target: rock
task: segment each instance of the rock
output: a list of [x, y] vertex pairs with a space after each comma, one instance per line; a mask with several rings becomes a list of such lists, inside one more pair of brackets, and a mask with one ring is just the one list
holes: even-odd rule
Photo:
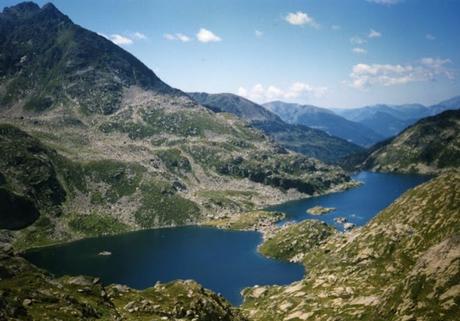
[[352, 229], [356, 226], [354, 223], [350, 223], [346, 222], [348, 223], [344, 223], [344, 228], [347, 232], [348, 231]]
[[316, 207], [309, 208], [306, 212], [311, 215], [323, 215], [336, 210], [336, 208], [328, 208], [320, 206], [314, 206]]
[[347, 222], [347, 218], [343, 217], [338, 217], [334, 218], [334, 220], [336, 223], [343, 224]]
[[25, 307], [30, 306], [32, 304], [32, 300], [27, 298], [25, 300], [24, 298], [22, 305]]

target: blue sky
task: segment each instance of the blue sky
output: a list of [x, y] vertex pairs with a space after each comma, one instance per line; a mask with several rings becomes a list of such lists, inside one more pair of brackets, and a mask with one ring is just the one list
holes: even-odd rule
[[[429, 104], [460, 94], [460, 0], [208, 0], [80, 0], [76, 1], [56, 0], [54, 4], [77, 24], [107, 36], [140, 59], [167, 83], [184, 91], [229, 92], [238, 93], [259, 102], [278, 99], [329, 107], [352, 107], [378, 103], [400, 103], [417, 102]], [[19, 1], [0, 0], [1, 7], [12, 5]], [[36, 1], [41, 5], [48, 1]]]

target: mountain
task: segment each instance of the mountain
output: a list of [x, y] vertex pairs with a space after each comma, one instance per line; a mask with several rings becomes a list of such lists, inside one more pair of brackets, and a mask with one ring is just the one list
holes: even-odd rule
[[211, 109], [217, 112], [226, 112], [237, 116], [249, 122], [261, 121], [278, 122], [282, 121], [279, 117], [257, 104], [249, 100], [234, 94], [227, 93], [217, 94], [210, 94], [201, 92], [199, 93], [187, 93], [190, 97], [202, 105]]
[[50, 3], [41, 7], [33, 3], [27, 2], [4, 9], [0, 16], [0, 196], [2, 202], [0, 226], [21, 230], [14, 233], [16, 248], [23, 248], [86, 237], [163, 226], [199, 223], [211, 216], [230, 215], [291, 199], [324, 193], [347, 185], [350, 179], [341, 169], [284, 149], [260, 132], [233, 115], [213, 112], [197, 103], [184, 93], [167, 85], [135, 57], [106, 39], [75, 24]]
[[376, 150], [372, 152], [365, 162], [365, 167], [373, 170], [384, 171], [412, 172], [425, 173], [433, 173], [447, 168], [460, 166], [460, 110], [449, 110], [440, 114], [422, 119]]
[[403, 130], [417, 121], [425, 117], [436, 115], [446, 110], [460, 109], [460, 96], [458, 96], [428, 107], [420, 104], [388, 105], [382, 104], [349, 109], [333, 109], [336, 113], [351, 121], [357, 122], [372, 129], [385, 138], [389, 138], [398, 134]]
[[244, 98], [233, 94], [218, 94], [196, 93], [189, 93], [189, 95], [199, 103], [217, 112], [224, 112], [233, 114], [245, 120], [253, 127], [261, 130], [282, 146], [289, 149], [326, 162], [333, 163], [346, 156], [363, 151], [363, 149], [356, 145], [342, 139], [330, 135], [320, 130], [301, 125], [289, 124], [285, 122], [278, 116], [263, 107]]
[[457, 97], [454, 97], [436, 104], [429, 107], [431, 115], [435, 115], [440, 113], [446, 110], [455, 110], [460, 109], [460, 96], [455, 96]]
[[367, 147], [384, 138], [371, 129], [359, 123], [347, 120], [328, 109], [314, 106], [280, 102], [279, 100], [262, 105], [267, 109], [279, 116], [288, 123], [303, 125], [322, 130], [330, 134], [341, 138], [358, 145]]
[[378, 133], [381, 137], [386, 138], [397, 135], [404, 129], [414, 123], [419, 119], [430, 115], [429, 108], [419, 104], [393, 105], [389, 105], [379, 104], [381, 105], [368, 106], [350, 109], [334, 109], [335, 112], [345, 118], [351, 121], [357, 122], [372, 129]]
[[253, 320], [339, 320], [392, 321], [415, 320], [457, 320], [460, 310], [458, 303], [460, 268], [460, 217], [458, 213], [460, 201], [460, 172], [450, 171], [439, 176], [422, 185], [408, 191], [380, 213], [365, 226], [348, 233], [339, 233], [324, 224], [309, 220], [280, 229], [278, 233], [264, 242], [260, 249], [267, 255], [281, 259], [289, 259], [302, 262], [308, 272], [303, 280], [287, 286], [257, 286], [243, 291], [244, 296], [243, 311]]

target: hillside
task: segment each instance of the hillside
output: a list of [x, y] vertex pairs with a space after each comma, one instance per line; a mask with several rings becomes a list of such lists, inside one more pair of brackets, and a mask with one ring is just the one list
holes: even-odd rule
[[[269, 255], [286, 259], [286, 254], [302, 260], [309, 273], [305, 279], [288, 286], [261, 286], [244, 290], [245, 301], [242, 307], [246, 315], [252, 320], [334, 320], [338, 317], [342, 320], [400, 321], [405, 320], [457, 320], [460, 310], [459, 304], [460, 250], [460, 219], [458, 213], [460, 206], [460, 174], [456, 171], [451, 171], [409, 191], [380, 213], [366, 226], [350, 233], [330, 233], [327, 227], [316, 224], [308, 225], [302, 223], [283, 229], [272, 239], [262, 246]], [[305, 232], [310, 242], [307, 246], [302, 242], [291, 243], [290, 239], [302, 240]]]
[[364, 163], [364, 167], [370, 169], [378, 171], [415, 172], [422, 173], [433, 173], [447, 168], [460, 166], [460, 110], [447, 111], [435, 116], [424, 118], [405, 130], [399, 135], [371, 153]]
[[300, 125], [288, 124], [276, 115], [263, 107], [246, 99], [233, 94], [217, 94], [195, 93], [188, 93], [191, 97], [204, 106], [216, 112], [224, 112], [233, 114], [248, 122], [253, 127], [261, 130], [279, 144], [286, 148], [329, 163], [335, 163], [341, 158], [364, 150], [356, 145], [345, 140], [330, 135], [320, 130]]
[[286, 123], [302, 125], [322, 130], [328, 133], [358, 145], [367, 147], [374, 144], [383, 138], [373, 130], [359, 123], [348, 120], [336, 114], [329, 109], [312, 106], [275, 101], [262, 105], [266, 108], [282, 118]]
[[[326, 165], [317, 160], [287, 151], [231, 114], [215, 113], [193, 101], [184, 93], [165, 84], [136, 58], [106, 39], [75, 24], [51, 4], [40, 7], [32, 3], [23, 3], [3, 10], [0, 16], [0, 102], [0, 152], [5, 156], [0, 159], [1, 197], [6, 200], [7, 211], [1, 211], [0, 224], [15, 215], [14, 227], [19, 228], [34, 222], [31, 226], [17, 233], [17, 246], [25, 247], [90, 236], [154, 227], [198, 223], [212, 216], [226, 215], [254, 209], [270, 204], [345, 187], [350, 178], [339, 168]], [[19, 207], [28, 208], [27, 215], [19, 217], [14, 210]]]

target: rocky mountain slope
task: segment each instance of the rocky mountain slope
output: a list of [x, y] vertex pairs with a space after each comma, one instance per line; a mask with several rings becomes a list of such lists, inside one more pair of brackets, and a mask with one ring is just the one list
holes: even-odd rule
[[422, 119], [382, 146], [371, 153], [364, 163], [365, 167], [373, 170], [380, 171], [414, 172], [423, 173], [433, 173], [447, 168], [460, 166], [460, 110], [448, 110], [438, 115]]
[[[0, 125], [0, 149], [3, 156], [0, 160], [0, 195], [8, 211], [1, 211], [0, 224], [15, 216], [13, 227], [19, 228], [34, 222], [31, 226], [18, 232], [18, 246], [24, 247], [88, 236], [145, 228], [197, 223], [214, 216], [238, 213], [281, 201], [334, 190], [345, 186], [350, 179], [342, 170], [286, 150], [234, 115], [213, 112], [195, 102], [187, 95], [165, 84], [136, 58], [106, 39], [75, 24], [51, 4], [41, 7], [28, 2], [4, 9], [0, 16]], [[20, 218], [14, 210], [18, 207], [27, 208], [26, 215]]]
[[286, 122], [290, 124], [295, 124], [302, 125], [322, 130], [330, 134], [341, 138], [358, 145], [363, 146], [370, 146], [383, 139], [383, 137], [370, 128], [373, 127], [367, 127], [359, 123], [345, 119], [328, 109], [314, 106], [289, 103], [279, 101], [275, 101], [262, 105], [266, 108], [282, 118]]
[[189, 93], [190, 96], [198, 102], [214, 111], [231, 113], [248, 122], [254, 128], [260, 129], [267, 135], [274, 139], [277, 143], [286, 148], [323, 161], [333, 163], [346, 156], [363, 151], [363, 149], [356, 145], [345, 140], [330, 135], [320, 130], [301, 125], [289, 124], [285, 122], [279, 117], [265, 108], [242, 97], [232, 94]]
[[[457, 320], [460, 310], [460, 218], [458, 214], [460, 209], [460, 172], [451, 171], [407, 192], [379, 214], [366, 226], [349, 233], [331, 233], [328, 227], [310, 222], [288, 227], [262, 245], [268, 255], [280, 258], [302, 260], [307, 270], [307, 276], [303, 280], [287, 286], [262, 286], [246, 289], [243, 309], [250, 320], [371, 320], [375, 321], [384, 320]], [[302, 242], [304, 235], [309, 241], [308, 245]]]

